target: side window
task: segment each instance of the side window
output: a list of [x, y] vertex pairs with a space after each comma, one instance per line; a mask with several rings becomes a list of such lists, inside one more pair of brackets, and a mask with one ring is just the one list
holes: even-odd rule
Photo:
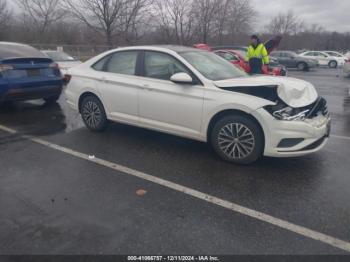
[[317, 56], [326, 58], [328, 56], [320, 52], [316, 52]]
[[108, 72], [119, 74], [130, 75], [135, 75], [138, 53], [137, 51], [122, 51], [113, 54], [107, 64], [106, 63], [105, 71]]
[[104, 68], [106, 63], [110, 57], [112, 55], [108, 55], [106, 56], [93, 65], [92, 68], [98, 71], [104, 71]]
[[167, 54], [158, 52], [151, 52], [147, 51], [149, 52], [145, 52], [145, 76], [147, 77], [164, 80], [170, 80], [171, 76], [177, 73], [184, 72], [190, 74], [190, 73], [183, 64], [173, 57]]

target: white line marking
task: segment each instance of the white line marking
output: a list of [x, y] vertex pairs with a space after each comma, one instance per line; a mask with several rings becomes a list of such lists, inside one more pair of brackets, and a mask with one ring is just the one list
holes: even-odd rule
[[[311, 239], [316, 240], [334, 247], [350, 252], [350, 243], [334, 237], [306, 228], [272, 216], [258, 211], [253, 210], [226, 200], [221, 199], [181, 185], [153, 176], [127, 167], [108, 161], [96, 157], [92, 159], [86, 154], [78, 152], [68, 148], [57, 145], [41, 139], [26, 135], [21, 135], [21, 137], [36, 143], [47, 147], [70, 155], [117, 171], [132, 176], [160, 185], [185, 194], [190, 196], [244, 215], [273, 225]], [[12, 134], [19, 134], [16, 130], [0, 125], [0, 130], [2, 130]]]

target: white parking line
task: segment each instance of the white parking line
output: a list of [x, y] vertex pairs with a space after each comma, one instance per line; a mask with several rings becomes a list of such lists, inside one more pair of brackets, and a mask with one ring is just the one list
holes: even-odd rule
[[[132, 176], [160, 185], [185, 194], [190, 196], [207, 202], [227, 209], [246, 216], [271, 224], [278, 227], [311, 239], [316, 240], [334, 247], [341, 249], [350, 253], [350, 243], [334, 237], [303, 227], [258, 211], [256, 211], [229, 201], [218, 198], [187, 187], [132, 169], [115, 163], [98, 158], [92, 158], [88, 155], [65, 147], [60, 146], [32, 136], [21, 135], [21, 137], [36, 143], [47, 147], [67, 154], [117, 171]], [[0, 130], [13, 134], [19, 133], [16, 130], [0, 125]]]

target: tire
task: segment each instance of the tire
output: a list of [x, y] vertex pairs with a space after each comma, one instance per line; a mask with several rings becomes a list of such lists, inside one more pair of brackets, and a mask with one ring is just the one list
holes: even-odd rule
[[303, 71], [308, 71], [308, 67], [306, 63], [305, 62], [301, 62], [297, 64], [297, 66], [298, 70]]
[[231, 115], [222, 118], [213, 127], [210, 138], [212, 146], [217, 155], [221, 157], [224, 160], [236, 164], [247, 165], [255, 162], [263, 155], [264, 147], [264, 137], [263, 132], [258, 124], [250, 118], [239, 115]]
[[44, 99], [45, 103], [48, 105], [54, 104], [59, 100], [60, 96], [58, 95], [59, 96], [55, 96], [47, 98]]
[[80, 112], [84, 123], [88, 129], [94, 132], [101, 132], [105, 130], [108, 124], [108, 122], [103, 104], [101, 102], [96, 96], [90, 95], [84, 98], [81, 104]]
[[330, 61], [328, 65], [329, 65], [330, 68], [337, 68], [338, 64], [337, 65], [337, 61], [331, 60], [333, 61]]

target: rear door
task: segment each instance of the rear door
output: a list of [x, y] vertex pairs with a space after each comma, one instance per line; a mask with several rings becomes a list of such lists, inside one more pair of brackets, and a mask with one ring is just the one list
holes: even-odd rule
[[329, 57], [327, 55], [320, 52], [314, 52], [317, 60], [318, 60], [320, 65], [328, 65], [328, 64], [330, 61]]
[[174, 57], [166, 53], [151, 51], [145, 51], [143, 62], [144, 68], [143, 73], [144, 77], [142, 81], [145, 90], [140, 90], [139, 99], [139, 104], [140, 122], [145, 126], [188, 137], [194, 138], [198, 138], [201, 129], [202, 113], [204, 94], [204, 88], [200, 83], [191, 85], [187, 84], [177, 84], [170, 81], [170, 77], [176, 73], [184, 72], [193, 75], [184, 64]]
[[139, 51], [119, 51], [104, 58], [93, 66], [96, 71], [97, 84], [96, 88], [99, 92], [101, 94], [104, 105], [110, 118], [118, 121], [130, 123], [138, 123], [138, 89], [140, 88], [139, 81], [140, 81], [136, 75], [136, 68]]

